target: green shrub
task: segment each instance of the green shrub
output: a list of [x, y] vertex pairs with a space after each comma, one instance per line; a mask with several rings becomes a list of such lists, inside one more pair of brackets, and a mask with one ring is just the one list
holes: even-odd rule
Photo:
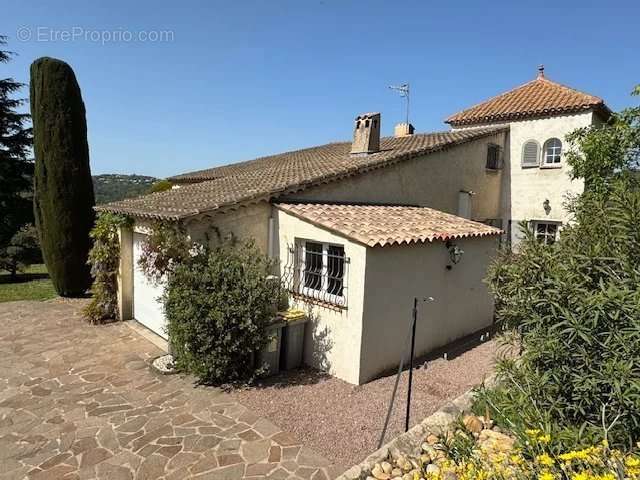
[[504, 359], [498, 365], [498, 387], [480, 391], [481, 408], [490, 407], [493, 415], [509, 426], [559, 429], [573, 439], [586, 438], [604, 425], [614, 424], [609, 439], [616, 444], [629, 446], [640, 439], [640, 192], [625, 181], [616, 180], [608, 196], [586, 192], [573, 206], [576, 222], [563, 229], [560, 241], [550, 246], [541, 245], [528, 233], [517, 254], [502, 254], [490, 268], [489, 281], [496, 300], [496, 315], [506, 330], [515, 332], [522, 355], [517, 359]]
[[168, 332], [178, 368], [194, 374], [207, 383], [219, 383], [249, 379], [256, 372], [254, 354], [266, 344], [267, 338], [265, 328], [274, 318], [280, 293], [279, 283], [268, 277], [273, 263], [250, 242], [235, 246], [225, 245], [209, 251], [203, 248], [197, 251], [192, 250], [193, 256], [188, 260], [175, 264], [169, 274], [164, 297], [164, 304], [168, 325]]
[[94, 222], [94, 194], [89, 162], [85, 108], [78, 83], [71, 67], [63, 61], [45, 57], [37, 60], [31, 65], [30, 102], [34, 133], [35, 181], [34, 212], [45, 262], [56, 291], [62, 296], [79, 296], [84, 294], [91, 285], [90, 271], [87, 261], [91, 243], [89, 234]]
[[93, 324], [107, 320], [118, 320], [117, 295], [117, 279], [120, 251], [119, 228], [132, 223], [129, 218], [111, 213], [103, 212], [97, 216], [95, 227], [89, 232], [93, 242], [93, 246], [89, 253], [89, 258], [88, 262], [91, 267], [91, 274], [94, 280], [91, 289], [93, 299], [84, 310], [85, 315]]
[[37, 231], [33, 225], [25, 225], [12, 236], [8, 245], [4, 248], [0, 248], [0, 269], [8, 271], [11, 275], [15, 277], [16, 273], [25, 269], [30, 265], [42, 262], [42, 256]]
[[149, 189], [147, 193], [156, 193], [161, 192], [172, 189], [172, 184], [169, 180], [163, 179], [161, 179], [154, 182]]

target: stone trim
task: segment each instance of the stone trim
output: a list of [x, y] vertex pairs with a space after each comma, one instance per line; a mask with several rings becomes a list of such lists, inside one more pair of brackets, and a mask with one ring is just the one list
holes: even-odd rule
[[[408, 431], [393, 439], [378, 450], [369, 455], [365, 460], [349, 469], [334, 480], [364, 480], [368, 477], [375, 464], [385, 461], [390, 457], [396, 457], [401, 454], [418, 455], [422, 444], [429, 433], [443, 429], [455, 421], [458, 416], [469, 411], [472, 405], [473, 395], [472, 388], [455, 399], [449, 402]], [[487, 385], [493, 383], [493, 378], [489, 377], [483, 384]]]

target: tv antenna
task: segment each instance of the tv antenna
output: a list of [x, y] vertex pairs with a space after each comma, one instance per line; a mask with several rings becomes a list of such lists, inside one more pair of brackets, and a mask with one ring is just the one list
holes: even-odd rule
[[406, 98], [406, 123], [409, 124], [409, 117], [410, 95], [410, 88], [409, 83], [406, 83], [398, 86], [390, 85], [389, 87], [390, 89], [399, 93], [400, 97]]

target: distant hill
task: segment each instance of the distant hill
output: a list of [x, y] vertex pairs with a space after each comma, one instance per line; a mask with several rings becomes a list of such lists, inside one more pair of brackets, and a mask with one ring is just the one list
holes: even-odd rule
[[160, 179], [155, 177], [138, 175], [107, 174], [93, 176], [94, 189], [96, 204], [101, 204], [141, 195], [149, 192], [151, 185]]

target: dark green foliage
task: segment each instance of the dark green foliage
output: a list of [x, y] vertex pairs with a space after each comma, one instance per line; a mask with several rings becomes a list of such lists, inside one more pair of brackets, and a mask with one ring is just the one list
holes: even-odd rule
[[537, 428], [559, 440], [557, 445], [571, 448], [592, 443], [608, 435], [609, 442], [628, 449], [640, 439], [640, 191], [634, 170], [637, 166], [640, 149], [640, 109], [636, 108], [617, 113], [609, 124], [577, 131], [568, 136], [575, 148], [567, 157], [575, 178], [585, 179], [586, 191], [568, 205], [575, 220], [563, 229], [559, 242], [549, 246], [538, 243], [528, 231], [517, 253], [504, 252], [493, 264], [489, 273], [489, 282], [496, 299], [496, 315], [515, 347], [522, 352], [519, 358], [507, 357], [499, 362], [496, 387], [479, 389], [475, 409], [482, 414], [487, 409], [496, 421], [521, 437], [521, 443], [526, 444], [525, 428]]
[[149, 193], [151, 188], [158, 182], [157, 178], [148, 176], [136, 175], [112, 174], [93, 175], [93, 182], [96, 204], [102, 204], [129, 198], [135, 197]]
[[619, 417], [609, 435], [613, 443], [629, 446], [640, 439], [640, 191], [630, 188], [626, 182], [618, 181], [611, 185], [611, 193], [607, 198], [584, 193], [575, 207], [578, 222], [563, 229], [561, 240], [552, 246], [540, 245], [529, 232], [517, 254], [507, 254], [496, 261], [489, 274], [490, 284], [496, 298], [496, 315], [506, 329], [516, 332], [522, 352], [521, 358], [503, 360], [498, 367], [498, 388], [481, 394], [485, 402], [494, 405], [492, 416], [527, 427], [546, 428], [558, 427], [566, 434], [582, 432], [586, 438], [602, 428], [604, 407], [604, 421], [607, 426]]
[[0, 249], [0, 269], [8, 271], [14, 278], [19, 271], [23, 271], [30, 265], [42, 262], [42, 258], [37, 231], [33, 225], [26, 225], [15, 233], [6, 247]]
[[103, 212], [98, 215], [95, 225], [90, 234], [93, 241], [93, 245], [89, 253], [89, 263], [91, 267], [91, 273], [94, 280], [91, 289], [93, 298], [91, 302], [84, 310], [85, 315], [93, 324], [118, 319], [117, 298], [117, 279], [120, 251], [119, 228], [131, 224], [131, 220], [124, 216]]
[[268, 278], [272, 263], [251, 243], [234, 246], [226, 245], [208, 252], [203, 248], [188, 261], [177, 265], [169, 275], [164, 298], [165, 311], [168, 322], [168, 332], [178, 367], [199, 377], [202, 382], [217, 383], [249, 379], [256, 371], [254, 363], [254, 353], [264, 346], [267, 340], [265, 328], [275, 317], [280, 290], [278, 282]]
[[34, 212], [43, 250], [43, 255], [56, 290], [61, 296], [76, 296], [84, 294], [91, 284], [90, 271], [87, 260], [91, 242], [89, 236], [94, 220], [94, 195], [90, 172], [85, 109], [80, 90], [73, 71], [70, 66], [59, 60], [44, 57], [37, 60], [31, 65], [31, 109], [34, 131], [34, 150], [36, 159]]
[[165, 179], [155, 181], [149, 190], [148, 193], [154, 193], [169, 190], [172, 188], [172, 183]]
[[[606, 124], [580, 128], [568, 135], [567, 139], [573, 148], [567, 154], [567, 161], [572, 168], [571, 175], [575, 178], [584, 179], [587, 190], [606, 194], [611, 184], [626, 172], [636, 170], [640, 167], [640, 107], [631, 107], [614, 114]], [[640, 85], [633, 90], [632, 95], [636, 96], [640, 95]]]
[[[9, 243], [18, 230], [25, 225], [33, 222], [32, 194], [33, 164], [29, 157], [32, 142], [31, 129], [25, 127], [29, 120], [29, 115], [25, 113], [18, 113], [17, 110], [25, 103], [24, 99], [12, 98], [24, 85], [11, 78], [0, 78], [0, 249], [6, 249]], [[0, 49], [0, 64], [8, 62], [13, 53]], [[0, 35], [0, 46], [6, 45], [6, 37]]]

